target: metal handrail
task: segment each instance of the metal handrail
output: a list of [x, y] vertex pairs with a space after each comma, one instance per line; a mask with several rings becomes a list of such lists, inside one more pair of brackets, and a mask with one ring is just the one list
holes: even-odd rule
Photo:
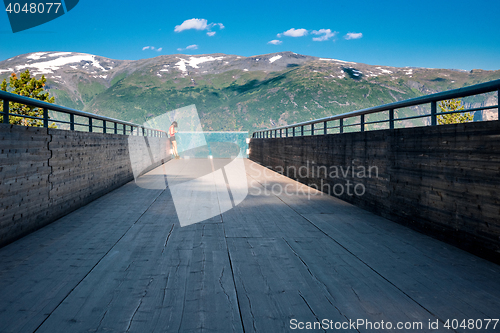
[[[74, 130], [75, 126], [88, 126], [89, 132], [92, 132], [93, 128], [101, 128], [103, 133], [107, 133], [107, 129], [111, 129], [106, 125], [109, 122], [114, 124], [114, 134], [118, 134], [119, 130], [123, 134], [138, 135], [141, 133], [145, 136], [166, 137], [167, 133], [164, 131], [129, 122], [90, 113], [34, 99], [4, 91], [0, 91], [0, 99], [3, 100], [3, 112], [0, 113], [3, 117], [3, 123], [8, 124], [10, 116], [20, 117], [39, 120], [43, 122], [43, 127], [48, 128], [49, 119], [48, 110], [65, 113], [70, 115], [70, 121], [56, 120], [50, 120], [51, 122], [69, 124], [70, 130]], [[9, 102], [19, 103], [43, 109], [43, 118], [17, 114], [9, 112]], [[74, 115], [89, 118], [89, 124], [75, 123], [74, 119]], [[93, 119], [103, 121], [103, 125], [99, 126], [91, 123]], [[118, 130], [118, 124], [122, 125], [122, 129]]]
[[[373, 122], [364, 122], [364, 116], [370, 114], [389, 111], [389, 119], [380, 122], [389, 122], [389, 129], [394, 129], [394, 122], [409, 119], [420, 117], [431, 117], [431, 126], [437, 125], [437, 116], [446, 114], [459, 113], [496, 108], [498, 109], [499, 119], [500, 121], [500, 79], [475, 85], [433, 94], [414, 98], [359, 110], [303, 122], [267, 129], [255, 131], [252, 135], [253, 138], [272, 138], [274, 133], [274, 138], [278, 137], [279, 130], [279, 137], [283, 137], [283, 130], [286, 130], [286, 137], [288, 137], [288, 130], [292, 129], [293, 136], [303, 136], [305, 132], [311, 132], [313, 136], [315, 131], [323, 131], [323, 134], [327, 134], [327, 130], [333, 128], [339, 128], [341, 134], [344, 127], [353, 126], [360, 126], [362, 132], [366, 124], [375, 123]], [[437, 101], [466, 97], [491, 92], [498, 91], [498, 102], [496, 106], [490, 106], [465, 110], [446, 112], [437, 112]], [[394, 118], [394, 110], [407, 107], [422, 105], [422, 104], [431, 103], [431, 114], [421, 115], [413, 117], [401, 118]], [[361, 118], [359, 123], [343, 125], [343, 120], [348, 118], [359, 117]], [[340, 120], [339, 126], [331, 127], [327, 127], [327, 121]], [[315, 128], [314, 124], [323, 123], [323, 127]], [[295, 128], [300, 128], [300, 135], [296, 135]], [[310, 129], [304, 129], [306, 125], [311, 125]]]

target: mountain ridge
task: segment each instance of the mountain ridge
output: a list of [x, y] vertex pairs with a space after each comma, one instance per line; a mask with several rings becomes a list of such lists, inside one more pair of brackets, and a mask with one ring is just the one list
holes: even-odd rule
[[[69, 52], [38, 52], [20, 55], [0, 62], [0, 79], [6, 78], [12, 72], [19, 72], [28, 69], [36, 76], [45, 75], [47, 79], [47, 89], [56, 99], [56, 103], [90, 112], [139, 123], [176, 108], [195, 103], [206, 130], [252, 130], [308, 120], [465, 86], [500, 78], [500, 71], [435, 69], [427, 68], [378, 66], [327, 58], [308, 56], [287, 51], [247, 57], [219, 53], [200, 55], [161, 55], [156, 57], [137, 60], [117, 60], [89, 54]], [[464, 103], [471, 107], [493, 104], [495, 98], [491, 94], [480, 97], [464, 99]], [[400, 116], [425, 113], [425, 108], [415, 108], [410, 110], [400, 110]], [[484, 112], [475, 116], [488, 119], [494, 112]]]

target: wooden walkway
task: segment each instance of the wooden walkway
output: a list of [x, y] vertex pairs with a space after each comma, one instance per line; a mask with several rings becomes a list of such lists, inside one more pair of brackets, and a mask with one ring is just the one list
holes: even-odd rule
[[[249, 189], [248, 196], [236, 207], [199, 223], [180, 227], [169, 188], [145, 189], [131, 182], [48, 226], [0, 250], [0, 332], [297, 332], [299, 325], [326, 320], [331, 326], [311, 331], [368, 332], [387, 331], [410, 332], [474, 332], [460, 327], [454, 330], [443, 327], [447, 320], [482, 320], [482, 331], [500, 331], [500, 323], [493, 329], [493, 321], [486, 330], [486, 319], [500, 318], [500, 267], [455, 248], [379, 217], [332, 197], [320, 194], [252, 162], [244, 160]], [[153, 172], [181, 173], [199, 160], [176, 160]], [[207, 202], [217, 202], [217, 191], [204, 191]], [[405, 324], [407, 329], [396, 330], [397, 323]], [[438, 324], [437, 330], [429, 329], [429, 322]], [[353, 327], [353, 323], [365, 320], [365, 325]], [[288, 194], [278, 192], [286, 187]], [[394, 329], [386, 329], [389, 322]]]

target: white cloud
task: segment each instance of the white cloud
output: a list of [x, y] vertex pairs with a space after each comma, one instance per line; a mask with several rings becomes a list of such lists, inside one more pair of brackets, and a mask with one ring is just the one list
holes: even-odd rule
[[336, 35], [339, 32], [333, 32], [329, 29], [319, 29], [321, 30], [316, 30], [312, 31], [312, 34], [321, 36], [319, 37], [315, 37], [314, 36], [313, 41], [324, 41], [328, 40]]
[[284, 34], [284, 36], [293, 37], [300, 37], [304, 36], [308, 34], [308, 31], [305, 29], [296, 29], [292, 28], [290, 29], [277, 35], [278, 38], [281, 38]]
[[277, 45], [282, 44], [282, 41], [278, 40], [272, 40], [270, 41], [266, 44], [270, 44]]
[[198, 49], [198, 45], [194, 44], [192, 45], [190, 45], [185, 48], [180, 48], [176, 49], [179, 51], [188, 50], [194, 50]]
[[152, 50], [159, 52], [162, 51], [162, 47], [158, 48], [156, 48], [153, 46], [146, 46], [141, 49], [144, 51], [149, 49]]
[[347, 40], [356, 39], [358, 39], [362, 38], [363, 34], [361, 33], [348, 33], [343, 37]]
[[198, 30], [203, 30], [207, 29], [207, 20], [205, 19], [199, 19], [195, 18], [187, 20], [186, 20], [180, 25], [175, 26], [174, 32], [181, 32], [185, 30], [193, 29]]
[[211, 37], [212, 36], [213, 36], [217, 33], [210, 30], [214, 27], [218, 25], [219, 29], [223, 29], [226, 27], [221, 23], [212, 23], [208, 24], [208, 21], [205, 19], [200, 19], [194, 18], [192, 19], [186, 20], [180, 25], [175, 26], [175, 27], [174, 31], [179, 33], [185, 30], [195, 29], [196, 30], [208, 30], [207, 35]]

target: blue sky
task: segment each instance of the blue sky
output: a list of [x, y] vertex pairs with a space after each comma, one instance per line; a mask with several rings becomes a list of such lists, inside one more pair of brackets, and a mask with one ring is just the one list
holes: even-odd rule
[[222, 53], [249, 56], [284, 51], [376, 65], [467, 69], [500, 70], [500, 29], [498, 25], [500, 0], [455, 1], [429, 0], [413, 1], [314, 1], [231, 1], [211, 0], [182, 2], [166, 1], [107, 1], [81, 0], [76, 7], [64, 15], [50, 22], [22, 32], [12, 33], [6, 12], [0, 13], [0, 61], [20, 54], [39, 51], [65, 51], [89, 53], [115, 59], [127, 59], [132, 60], [168, 54], [197, 54]]

